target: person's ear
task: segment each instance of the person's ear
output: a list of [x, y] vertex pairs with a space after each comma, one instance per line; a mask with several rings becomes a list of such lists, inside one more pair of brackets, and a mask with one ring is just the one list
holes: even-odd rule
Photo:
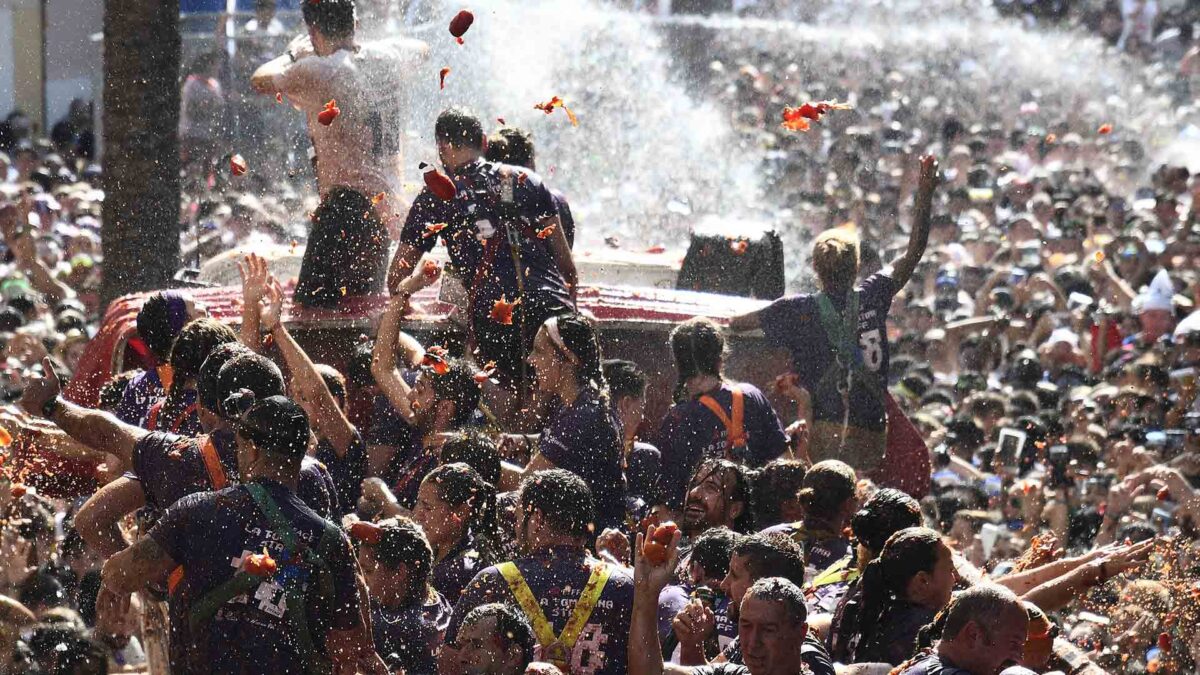
[[732, 521], [736, 521], [743, 513], [746, 505], [744, 501], [734, 501], [730, 502], [729, 513], [729, 519]]

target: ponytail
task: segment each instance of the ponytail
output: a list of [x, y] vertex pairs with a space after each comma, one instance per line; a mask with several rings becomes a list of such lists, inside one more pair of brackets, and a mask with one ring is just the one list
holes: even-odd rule
[[576, 366], [578, 385], [583, 386], [592, 386], [601, 392], [602, 397], [607, 398], [607, 386], [602, 367], [603, 358], [595, 327], [581, 315], [573, 313], [557, 316], [557, 329], [566, 349], [577, 359]]
[[686, 396], [686, 381], [703, 374], [721, 377], [721, 364], [725, 348], [725, 341], [719, 327], [709, 319], [702, 317], [696, 317], [684, 322], [673, 330], [669, 339], [676, 367], [678, 380], [674, 394], [676, 402], [681, 402]]
[[841, 632], [846, 636], [847, 643], [842, 645], [852, 664], [859, 648], [874, 643], [878, 637], [877, 632], [895, 607], [906, 600], [905, 595], [909, 581], [919, 572], [932, 572], [936, 564], [941, 538], [939, 534], [926, 528], [913, 527], [901, 530], [888, 539], [879, 557], [867, 564], [861, 576], [860, 606], [854, 619], [856, 624]]

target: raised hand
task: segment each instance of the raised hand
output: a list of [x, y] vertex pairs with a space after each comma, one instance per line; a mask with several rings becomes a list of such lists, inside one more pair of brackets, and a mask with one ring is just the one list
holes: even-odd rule
[[268, 331], [274, 331], [281, 321], [284, 294], [281, 283], [271, 275], [267, 285], [267, 290], [263, 300], [263, 305], [261, 322], [263, 327]]
[[61, 392], [61, 382], [51, 366], [50, 358], [42, 358], [43, 375], [39, 376], [33, 376], [26, 386], [18, 402], [21, 408], [30, 414], [39, 417], [43, 417], [45, 405], [50, 401], [58, 397]]
[[671, 535], [669, 543], [665, 545], [665, 560], [659, 562], [657, 555], [648, 549], [663, 545], [652, 540], [656, 527], [647, 527], [646, 533], [638, 533], [636, 537], [634, 571], [635, 586], [645, 587], [656, 596], [674, 579], [674, 572], [678, 562], [678, 545], [682, 534], [677, 530]]
[[264, 258], [255, 254], [251, 253], [238, 263], [238, 268], [242, 281], [243, 301], [247, 307], [258, 308], [259, 304], [267, 293], [269, 281], [271, 274]]

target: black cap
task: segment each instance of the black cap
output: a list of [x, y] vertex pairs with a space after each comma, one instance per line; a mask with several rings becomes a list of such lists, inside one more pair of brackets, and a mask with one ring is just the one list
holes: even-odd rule
[[296, 459], [302, 458], [307, 450], [310, 430], [308, 417], [302, 407], [287, 397], [277, 395], [248, 403], [255, 396], [248, 390], [243, 390], [230, 397], [225, 404], [226, 409], [234, 410], [249, 407], [234, 423], [237, 432], [263, 450]]

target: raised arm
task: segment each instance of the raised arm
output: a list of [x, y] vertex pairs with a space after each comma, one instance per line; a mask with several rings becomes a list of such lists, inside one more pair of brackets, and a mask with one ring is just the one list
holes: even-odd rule
[[407, 244], [401, 243], [398, 248], [389, 269], [387, 283], [389, 290], [394, 294], [401, 294], [400, 284], [413, 273], [424, 254], [421, 249]]
[[292, 65], [301, 59], [311, 56], [314, 52], [311, 42], [307, 35], [301, 35], [292, 40], [286, 52], [256, 69], [251, 78], [251, 89], [260, 94], [291, 93], [282, 90], [280, 81]]
[[915, 198], [910, 238], [905, 255], [892, 263], [894, 287], [900, 289], [906, 286], [923, 255], [927, 245], [930, 226], [933, 194], [939, 177], [937, 157], [926, 155], [920, 159], [920, 175], [918, 189]]
[[1104, 549], [1104, 554], [1064, 575], [1058, 577], [1038, 586], [1023, 595], [1023, 599], [1031, 602], [1047, 612], [1052, 612], [1060, 610], [1085, 591], [1145, 562], [1154, 547], [1155, 540], [1151, 539], [1140, 543]]
[[107, 559], [125, 549], [128, 545], [119, 528], [119, 522], [127, 514], [145, 505], [145, 494], [138, 480], [121, 477], [104, 486], [85, 502], [76, 515], [75, 526], [83, 539], [91, 548]]
[[[431, 261], [422, 261], [419, 256], [409, 268], [406, 275], [396, 284], [394, 297], [390, 301], [382, 317], [372, 355], [372, 374], [379, 389], [407, 422], [413, 422], [415, 416], [410, 401], [410, 388], [404, 381], [397, 368], [396, 351], [402, 336], [400, 326], [412, 295], [435, 282], [440, 274], [440, 269]], [[408, 359], [418, 358], [417, 351], [420, 345], [409, 337], [403, 344]], [[396, 260], [402, 260], [398, 251]], [[410, 249], [419, 253], [418, 249]]]
[[627, 655], [629, 675], [688, 675], [694, 669], [684, 666], [664, 663], [657, 622], [658, 599], [663, 589], [672, 579], [678, 560], [678, 545], [681, 534], [676, 532], [668, 546], [666, 560], [663, 564], [657, 565], [648, 560], [642, 551], [649, 534], [638, 533], [634, 549], [634, 576], [635, 590]]
[[269, 270], [265, 261], [262, 257], [250, 254], [237, 264], [242, 281], [243, 304], [242, 311], [242, 323], [239, 336], [242, 343], [255, 352], [262, 352], [262, 345], [260, 337], [261, 329], [262, 302], [268, 287]]
[[266, 306], [262, 314], [262, 323], [271, 333], [287, 364], [298, 398], [308, 402], [315, 408], [316, 414], [311, 421], [318, 436], [329, 440], [339, 458], [346, 453], [355, 436], [355, 429], [329, 390], [324, 380], [307, 354], [295, 341], [280, 319], [283, 300], [283, 290], [278, 281], [270, 276], [270, 283], [265, 297]]
[[46, 357], [42, 363], [44, 375], [32, 379], [26, 387], [19, 401], [21, 408], [31, 415], [42, 417], [54, 423], [67, 434], [77, 441], [96, 450], [114, 455], [126, 466], [130, 466], [134, 447], [138, 441], [149, 433], [143, 429], [124, 423], [107, 413], [78, 406], [60, 398], [61, 384]]

